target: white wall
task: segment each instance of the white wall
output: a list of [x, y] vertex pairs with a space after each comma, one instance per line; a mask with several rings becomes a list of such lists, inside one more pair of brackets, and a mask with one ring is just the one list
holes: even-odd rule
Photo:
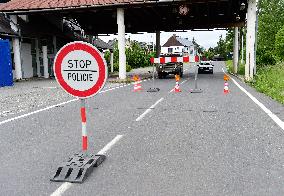
[[32, 61], [31, 48], [31, 44], [29, 43], [22, 43], [21, 46], [21, 52], [22, 64], [23, 78], [29, 78], [33, 77], [33, 72]]
[[169, 48], [173, 49], [172, 50], [172, 53], [182, 53], [184, 48], [184, 46], [173, 46], [169, 47], [161, 47], [161, 53], [164, 54], [169, 53]]
[[183, 53], [188, 53], [189, 56], [193, 56], [197, 55], [197, 51], [196, 51], [194, 46], [187, 47], [179, 46], [173, 46], [169, 47], [161, 47], [161, 53], [164, 54], [168, 54], [169, 52], [168, 53], [169, 48], [172, 48], [172, 53], [180, 53], [185, 52]]

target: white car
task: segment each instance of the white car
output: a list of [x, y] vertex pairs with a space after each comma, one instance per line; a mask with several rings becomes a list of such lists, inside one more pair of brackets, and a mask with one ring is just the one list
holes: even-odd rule
[[213, 74], [213, 68], [214, 66], [211, 61], [201, 61], [199, 65], [198, 66], [198, 73], [208, 72], [212, 74]]

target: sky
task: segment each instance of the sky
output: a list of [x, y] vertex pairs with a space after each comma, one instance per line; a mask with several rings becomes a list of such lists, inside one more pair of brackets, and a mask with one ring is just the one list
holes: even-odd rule
[[[161, 45], [163, 45], [168, 39], [170, 37], [174, 34], [183, 38], [188, 38], [190, 41], [194, 37], [197, 43], [207, 49], [210, 47], [214, 47], [217, 46], [217, 43], [221, 34], [224, 38], [226, 34], [226, 31], [222, 30], [214, 30], [212, 31], [197, 31], [177, 32], [161, 32]], [[126, 34], [126, 38], [130, 38], [131, 40], [135, 40], [141, 42], [145, 42], [149, 43], [154, 41], [155, 44], [156, 40], [156, 35], [153, 33], [133, 34], [128, 34], [130, 33]], [[113, 39], [118, 37], [116, 36], [118, 35], [110, 35], [108, 36], [100, 36], [98, 37], [106, 42]]]

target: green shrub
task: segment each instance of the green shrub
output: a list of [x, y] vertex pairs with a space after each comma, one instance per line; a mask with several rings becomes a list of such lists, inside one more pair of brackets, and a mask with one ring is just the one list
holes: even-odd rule
[[279, 61], [284, 61], [284, 25], [278, 32], [276, 35], [275, 44], [275, 51], [276, 59]]
[[[114, 68], [114, 72], [118, 72], [119, 70], [119, 63], [118, 62], [114, 62], [114, 66], [113, 64]], [[129, 64], [126, 64], [126, 71], [129, 72], [133, 69], [132, 68]]]
[[114, 70], [114, 72], [120, 71], [119, 70], [119, 63], [118, 62], [114, 62], [113, 66]]
[[264, 93], [269, 96], [283, 104], [284, 104], [284, 63], [280, 63], [282, 64], [278, 64], [269, 66], [262, 67], [257, 70], [257, 74], [253, 81], [250, 84], [254, 87], [260, 92]]
[[227, 68], [228, 72], [233, 73], [233, 61], [231, 60], [227, 60], [226, 63]]
[[[227, 66], [228, 72], [233, 73], [234, 73], [233, 70], [233, 60], [228, 60], [227, 62], [226, 60], [226, 64]], [[237, 74], [241, 75], [245, 75], [245, 64], [239, 64]]]
[[241, 75], [245, 75], [245, 64], [239, 64], [238, 70], [238, 74]]
[[126, 71], [129, 72], [132, 70], [131, 66], [128, 64], [126, 64]]

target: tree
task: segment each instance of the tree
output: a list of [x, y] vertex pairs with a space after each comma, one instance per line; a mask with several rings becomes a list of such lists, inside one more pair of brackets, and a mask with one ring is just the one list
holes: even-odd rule
[[277, 60], [280, 61], [284, 61], [284, 25], [278, 32], [276, 35], [275, 42], [275, 55]]
[[[141, 47], [139, 43], [136, 41], [131, 41], [129, 40], [131, 44], [130, 43], [130, 47], [125, 50], [127, 65], [126, 64], [127, 71], [129, 71], [133, 68], [136, 68], [149, 66], [151, 65], [150, 60], [151, 57], [154, 57], [154, 53], [149, 53], [146, 49]], [[113, 50], [114, 54], [114, 70], [117, 71], [119, 70], [119, 56], [118, 43], [117, 40], [114, 46]], [[108, 62], [110, 58], [110, 54], [108, 53], [105, 54], [105, 58]]]
[[221, 55], [219, 56], [222, 57], [226, 59], [227, 57], [227, 53], [228, 53], [226, 49], [226, 45], [225, 41], [222, 36], [223, 35], [220, 35], [219, 40], [217, 43], [217, 45], [214, 50], [215, 50], [215, 54]]
[[259, 14], [258, 20], [259, 18], [258, 27], [258, 32], [257, 63], [260, 64], [275, 64], [276, 61], [275, 56], [275, 41], [276, 35], [280, 28], [283, 26], [284, 22], [284, 0], [261, 0], [258, 4], [258, 10]]
[[232, 52], [233, 52], [234, 36], [234, 32], [233, 28], [231, 28], [227, 30], [226, 36], [225, 40], [226, 50], [227, 53]]
[[210, 47], [209, 49], [204, 52], [204, 57], [205, 55], [206, 59], [211, 60], [213, 59], [215, 52], [214, 53], [214, 48]]

